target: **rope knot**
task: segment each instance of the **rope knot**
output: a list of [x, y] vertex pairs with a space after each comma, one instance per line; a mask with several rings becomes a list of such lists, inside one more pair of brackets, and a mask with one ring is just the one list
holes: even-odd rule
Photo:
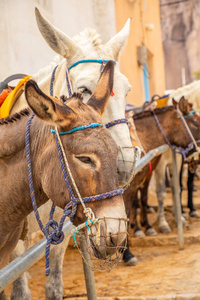
[[[45, 232], [45, 234], [50, 244], [54, 244], [55, 245], [59, 244], [63, 241], [64, 237], [64, 234], [62, 230], [59, 230], [59, 228], [58, 223], [54, 220], [49, 220], [46, 225], [44, 230]], [[53, 230], [51, 232], [50, 230], [50, 226]]]
[[95, 216], [94, 213], [90, 207], [88, 207], [83, 210], [85, 211], [83, 211], [86, 216], [88, 220], [95, 220]]

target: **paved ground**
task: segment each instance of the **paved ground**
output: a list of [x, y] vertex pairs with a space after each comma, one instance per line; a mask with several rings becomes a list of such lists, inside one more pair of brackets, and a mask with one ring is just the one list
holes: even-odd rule
[[[188, 223], [184, 231], [185, 246], [184, 250], [179, 250], [177, 235], [177, 230], [174, 224], [174, 220], [170, 212], [171, 198], [171, 194], [168, 192], [166, 204], [167, 208], [166, 215], [172, 227], [172, 233], [166, 235], [160, 234], [154, 237], [136, 238], [130, 236], [131, 248], [132, 252], [135, 254], [139, 261], [138, 265], [134, 267], [126, 267], [122, 261], [118, 266], [109, 273], [103, 273], [95, 272], [95, 277], [98, 299], [111, 300], [179, 300], [196, 300], [200, 298], [200, 219], [188, 219]], [[69, 248], [65, 256], [64, 270], [63, 274], [64, 282], [64, 299], [87, 299], [81, 258], [77, 249]], [[30, 285], [32, 293], [32, 300], [41, 300], [45, 299], [44, 292], [45, 274], [44, 276], [44, 261], [43, 259], [30, 269]], [[200, 198], [198, 195], [200, 191], [198, 183], [196, 181], [197, 189], [194, 200], [200, 213]], [[156, 206], [155, 196], [152, 192], [150, 195], [150, 203]], [[157, 229], [156, 218], [156, 214], [152, 214], [150, 219]], [[8, 295], [12, 287], [8, 287], [6, 291]], [[186, 191], [184, 191], [184, 199], [186, 199]]]

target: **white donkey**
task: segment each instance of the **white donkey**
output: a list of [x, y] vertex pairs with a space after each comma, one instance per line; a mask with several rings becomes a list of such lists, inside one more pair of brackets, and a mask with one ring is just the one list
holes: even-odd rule
[[[34, 75], [33, 77], [38, 83], [41, 89], [48, 94], [52, 77], [52, 72], [58, 63], [59, 64], [54, 75], [53, 90], [53, 95], [59, 97], [67, 94], [66, 71], [67, 67], [69, 71], [69, 76], [72, 86], [73, 92], [81, 93], [86, 102], [94, 90], [100, 76], [101, 64], [96, 60], [113, 60], [118, 61], [128, 38], [130, 27], [130, 18], [126, 23], [123, 29], [117, 34], [106, 44], [102, 45], [98, 35], [94, 30], [88, 29], [84, 31], [72, 39], [65, 34], [54, 27], [43, 17], [36, 8], [36, 17], [38, 26], [41, 33], [51, 48], [62, 57], [57, 63], [53, 62], [50, 66]], [[119, 172], [119, 180], [122, 186], [126, 185], [133, 175], [135, 167], [135, 153], [131, 143], [127, 124], [122, 123], [116, 126], [110, 127], [110, 132], [120, 148], [118, 168]], [[114, 87], [113, 89], [114, 95], [110, 98], [103, 115], [103, 120], [104, 124], [117, 119], [121, 119], [125, 117], [125, 99], [127, 94], [130, 89], [130, 85], [126, 77], [120, 73], [117, 64], [114, 73]], [[47, 279], [46, 286], [46, 299], [50, 299], [59, 300], [63, 299], [63, 292], [62, 271], [63, 259], [69, 239], [68, 237], [61, 244], [52, 249], [50, 258], [51, 266], [51, 272]], [[23, 274], [19, 279], [14, 282], [11, 299], [15, 299], [26, 300], [31, 298], [28, 286], [27, 274]], [[48, 212], [50, 211], [51, 201], [39, 208], [43, 224], [47, 222]], [[28, 221], [29, 235], [38, 229], [34, 215], [29, 215]], [[22, 95], [15, 106], [12, 112], [18, 111], [26, 105], [25, 99]], [[24, 250], [24, 245], [21, 240], [13, 254], [13, 258], [21, 254]], [[57, 219], [60, 219], [61, 212], [57, 209]], [[86, 64], [85, 60], [94, 60]], [[79, 62], [84, 60], [84, 63]]]

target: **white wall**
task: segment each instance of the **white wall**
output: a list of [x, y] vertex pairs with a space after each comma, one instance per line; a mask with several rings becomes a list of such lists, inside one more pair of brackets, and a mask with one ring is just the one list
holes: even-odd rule
[[4, 80], [7, 76], [17, 73], [23, 73], [31, 75], [47, 65], [51, 62], [55, 54], [48, 46], [38, 30], [35, 18], [34, 8], [37, 7], [51, 23], [71, 37], [82, 31], [86, 27], [91, 27], [96, 29], [101, 36], [102, 41], [106, 42], [116, 33], [115, 24], [115, 11], [114, 0], [0, 0], [0, 9], [1, 13], [0, 22], [0, 81]]

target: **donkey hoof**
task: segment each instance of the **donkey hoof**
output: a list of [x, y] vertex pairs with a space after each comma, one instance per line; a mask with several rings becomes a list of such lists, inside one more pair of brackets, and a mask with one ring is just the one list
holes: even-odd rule
[[153, 228], [151, 227], [149, 228], [145, 231], [145, 234], [148, 236], [156, 236], [157, 234], [156, 230]]
[[147, 209], [147, 213], [150, 214], [151, 214], [155, 213], [155, 209], [153, 207], [149, 206]]
[[182, 223], [183, 227], [186, 227], [187, 221], [182, 215], [181, 220], [182, 218]]
[[186, 212], [182, 212], [182, 217], [185, 218], [186, 221], [188, 218], [188, 216]]
[[160, 232], [163, 233], [167, 233], [171, 232], [171, 230], [168, 224], [162, 224], [164, 225], [160, 225], [159, 228]]
[[140, 238], [145, 236], [144, 232], [142, 230], [138, 230], [134, 232], [134, 236], [137, 237], [139, 237]]
[[199, 211], [193, 210], [195, 211], [192, 211], [189, 213], [190, 217], [195, 218], [200, 218], [200, 216], [198, 212]]
[[125, 263], [127, 267], [128, 266], [136, 266], [139, 262], [137, 258], [135, 257], [133, 257]]

